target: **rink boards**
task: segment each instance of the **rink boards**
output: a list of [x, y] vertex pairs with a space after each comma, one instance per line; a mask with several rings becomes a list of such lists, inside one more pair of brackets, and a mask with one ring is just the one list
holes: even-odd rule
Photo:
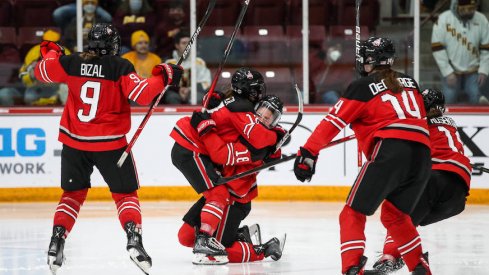
[[[0, 201], [18, 200], [23, 201], [54, 200], [59, 199], [60, 160], [61, 144], [57, 139], [61, 108], [27, 109], [0, 109]], [[302, 183], [296, 180], [292, 171], [293, 160], [261, 173], [258, 178], [260, 198], [266, 200], [307, 200], [340, 201], [344, 199], [359, 170], [358, 165], [357, 141], [353, 140], [322, 151], [316, 169], [316, 174], [310, 183]], [[149, 121], [133, 149], [141, 187], [140, 195], [147, 199], [187, 200], [195, 198], [195, 194], [179, 171], [171, 164], [170, 153], [174, 142], [168, 135], [178, 119], [190, 112], [193, 108], [158, 108]], [[473, 163], [479, 163], [489, 167], [489, 108], [479, 107], [455, 107], [449, 108], [450, 116], [457, 122], [466, 153]], [[300, 126], [293, 133], [291, 141], [283, 147], [283, 154], [295, 153], [328, 111], [328, 107], [307, 107]], [[480, 203], [489, 203], [489, 175], [474, 171], [472, 181], [471, 202]], [[91, 199], [110, 199], [102, 178], [96, 170], [92, 177]], [[134, 108], [132, 119], [132, 130], [127, 137], [131, 137], [144, 116], [147, 108]], [[296, 117], [296, 108], [290, 106], [282, 119], [282, 125], [289, 129]], [[337, 139], [354, 133], [347, 128], [337, 136]]]

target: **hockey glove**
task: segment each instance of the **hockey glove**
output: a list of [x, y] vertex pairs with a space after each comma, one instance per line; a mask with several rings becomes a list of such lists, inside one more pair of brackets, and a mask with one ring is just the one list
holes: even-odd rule
[[183, 73], [183, 69], [182, 66], [178, 65], [163, 63], [160, 64], [155, 66], [152, 71], [152, 75], [156, 76], [158, 75], [162, 75], [165, 85], [171, 85], [178, 86]]
[[[272, 153], [263, 160], [266, 163], [277, 160], [281, 159], [282, 154], [281, 149], [280, 149], [275, 152], [270, 152]], [[273, 147], [274, 149], [276, 148], [274, 147]]]
[[219, 106], [222, 101], [225, 97], [225, 96], [222, 92], [218, 91], [215, 91], [211, 94], [210, 95], [207, 91], [203, 98], [202, 103], [203, 105], [205, 101], [206, 103], [207, 97], [211, 96], [210, 97], [209, 100], [208, 98], [207, 109], [213, 109]]
[[318, 157], [313, 155], [313, 154], [303, 147], [300, 147], [300, 149], [297, 154], [294, 165], [294, 172], [296, 177], [299, 181], [303, 182], [307, 180], [309, 181], [311, 179], [315, 172], [315, 168], [317, 160]]
[[199, 136], [203, 136], [204, 135], [210, 131], [215, 129], [216, 125], [215, 121], [211, 118], [210, 114], [206, 112], [200, 112], [194, 111], [191, 117], [191, 118], [190, 122], [193, 128], [198, 132]]
[[52, 41], [44, 40], [40, 43], [40, 49], [41, 57], [44, 59], [50, 51], [54, 51], [58, 53], [58, 55], [65, 55], [65, 51], [63, 47], [57, 43]]

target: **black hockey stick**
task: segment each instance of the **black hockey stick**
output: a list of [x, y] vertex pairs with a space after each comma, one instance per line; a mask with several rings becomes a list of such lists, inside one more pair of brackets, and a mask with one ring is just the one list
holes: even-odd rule
[[296, 127], [298, 126], [302, 119], [303, 113], [303, 96], [297, 84], [295, 84], [295, 89], [297, 94], [298, 104], [298, 112], [296, 120], [292, 126], [289, 130], [279, 142], [277, 143], [275, 152], [279, 150], [287, 140]]
[[355, 29], [355, 47], [356, 65], [355, 63], [357, 70], [355, 71], [359, 72], [360, 66], [364, 66], [362, 64], [362, 58], [360, 54], [361, 33], [360, 22], [360, 8], [362, 0], [356, 0], [355, 3], [356, 22]]
[[[138, 127], [127, 147], [121, 156], [117, 163], [117, 165], [120, 169], [128, 155], [138, 138], [153, 112], [163, 96], [168, 89], [169, 89], [170, 85], [166, 85], [164, 89], [155, 99], [152, 104], [150, 108], [147, 112], [144, 118]], [[179, 65], [185, 60], [187, 56], [190, 51], [191, 47], [198, 36], [210, 15], [214, 7], [217, 0], [210, 0], [205, 13], [203, 17], [197, 26], [195, 31], [189, 41], [182, 55], [178, 60], [177, 65]]]
[[489, 168], [487, 168], [477, 164], [473, 164], [471, 163], [472, 168], [477, 169], [485, 173], [489, 173]]
[[[297, 153], [286, 156], [285, 156], [280, 159], [269, 162], [263, 165], [232, 176], [219, 179], [216, 184], [218, 185], [226, 183], [230, 181], [244, 177], [258, 172], [263, 170], [277, 165], [288, 161], [297, 158]], [[332, 141], [322, 148], [323, 149], [334, 146], [338, 144], [343, 143], [356, 138], [355, 135], [352, 135]]]
[[222, 70], [225, 63], [229, 55], [233, 45], [236, 35], [239, 30], [250, 2], [250, 0], [245, 0], [242, 4], [241, 10], [235, 25], [233, 32], [227, 45], [222, 58], [218, 67], [206, 96], [204, 97], [204, 101], [203, 103], [204, 109], [207, 109], [208, 104], [211, 96], [214, 91]]

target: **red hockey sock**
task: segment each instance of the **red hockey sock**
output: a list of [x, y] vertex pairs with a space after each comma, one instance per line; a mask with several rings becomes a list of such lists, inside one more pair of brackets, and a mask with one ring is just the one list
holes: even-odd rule
[[190, 224], [186, 223], [184, 223], [181, 227], [178, 233], [178, 238], [181, 245], [188, 247], [193, 247], [195, 242], [195, 229]]
[[236, 241], [228, 248], [226, 248], [226, 252], [228, 253], [228, 258], [230, 263], [237, 263], [250, 262], [262, 260], [264, 259], [264, 253], [257, 254], [253, 247], [253, 245], [249, 243], [245, 242]]
[[206, 203], [202, 209], [201, 214], [201, 224], [200, 231], [208, 234], [212, 236], [216, 230], [223, 216], [225, 208], [229, 205], [229, 193], [225, 185], [220, 185], [204, 192], [203, 194], [206, 199]]
[[76, 191], [64, 191], [59, 202], [55, 212], [53, 226], [63, 226], [66, 230], [64, 238], [66, 238], [73, 227], [75, 223], [79, 213], [80, 209], [83, 204], [85, 200], [87, 195], [88, 189], [83, 189]]
[[364, 233], [366, 220], [366, 216], [356, 211], [346, 204], [340, 214], [339, 222], [340, 221], [341, 256], [342, 260], [342, 274], [346, 273], [350, 267], [358, 265], [365, 249], [365, 243], [366, 239]]
[[118, 216], [121, 224], [123, 228], [127, 222], [132, 221], [137, 225], [141, 226], [142, 220], [141, 213], [137, 191], [130, 193], [112, 193], [112, 197], [117, 206]]
[[422, 252], [421, 240], [419, 235], [409, 216], [401, 211], [390, 202], [386, 200], [383, 202], [381, 212], [381, 220], [384, 226], [392, 237], [399, 252], [409, 269], [409, 271], [413, 271], [420, 261], [420, 259]]
[[385, 240], [383, 250], [383, 254], [387, 254], [392, 256], [397, 259], [401, 257], [400, 252], [399, 254], [398, 248], [391, 235], [388, 233]]

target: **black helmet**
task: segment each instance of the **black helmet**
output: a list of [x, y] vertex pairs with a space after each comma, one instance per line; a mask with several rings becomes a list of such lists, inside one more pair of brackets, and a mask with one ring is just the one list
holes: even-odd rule
[[257, 71], [251, 68], [245, 67], [240, 68], [233, 74], [231, 82], [233, 91], [234, 93], [247, 99], [254, 103], [258, 102], [263, 96], [266, 92], [266, 88], [263, 76]]
[[[276, 126], [280, 120], [283, 112], [283, 103], [278, 96], [271, 95], [267, 95], [260, 100], [255, 106], [255, 114], [260, 118], [260, 122], [270, 129]], [[265, 113], [265, 110], [267, 110], [270, 112]]]
[[440, 90], [436, 89], [425, 89], [422, 93], [423, 100], [425, 109], [427, 112], [431, 109], [433, 108], [438, 110], [442, 113], [444, 113], [445, 109], [445, 98], [443, 94]]
[[99, 55], [118, 55], [120, 51], [121, 43], [121, 39], [119, 34], [115, 27], [111, 24], [105, 23], [98, 23], [93, 25], [91, 29], [88, 34], [88, 50], [96, 53]]
[[392, 41], [388, 38], [376, 37], [371, 37], [366, 40], [360, 43], [359, 59], [357, 61], [357, 70], [362, 76], [367, 75], [364, 69], [364, 65], [368, 64], [373, 65], [374, 68], [383, 65], [392, 66], [394, 62], [395, 54], [395, 48]]

